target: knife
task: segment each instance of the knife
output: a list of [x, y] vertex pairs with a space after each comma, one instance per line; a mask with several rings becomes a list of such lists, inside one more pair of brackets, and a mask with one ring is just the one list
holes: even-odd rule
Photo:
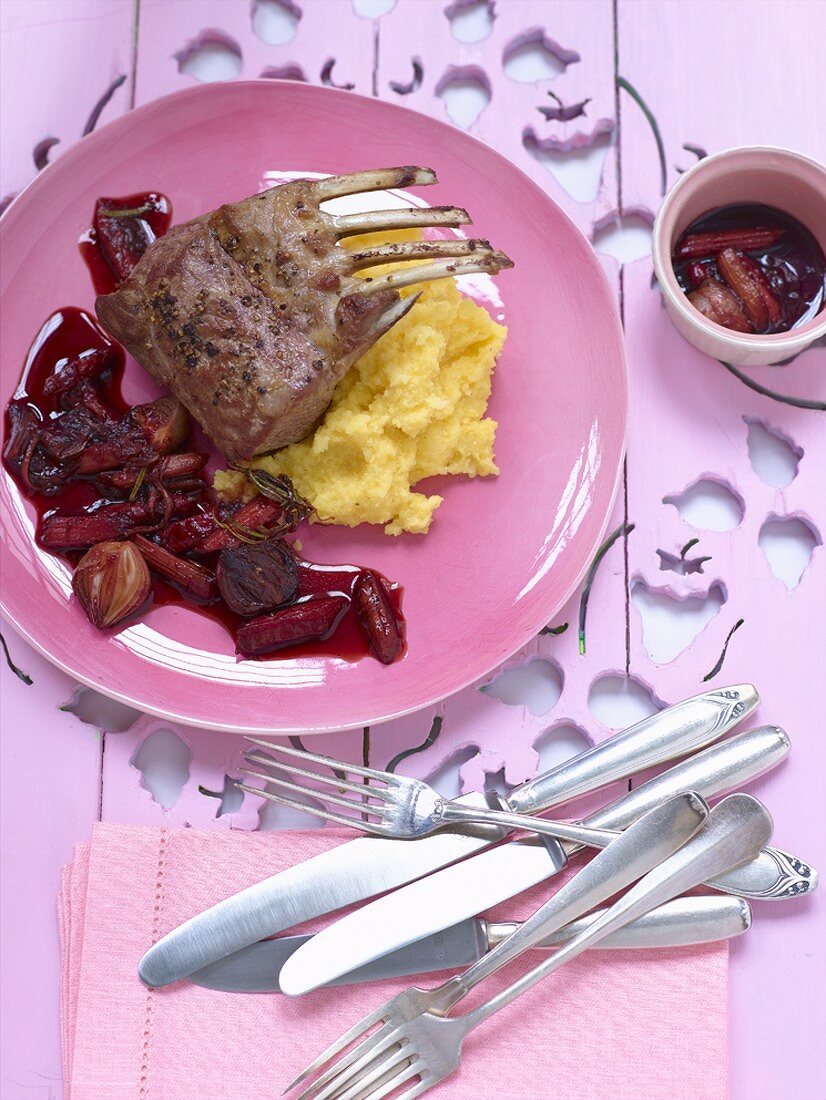
[[[546, 846], [532, 839], [506, 842], [371, 902], [316, 934], [285, 962], [280, 977], [282, 991], [292, 996], [310, 991], [389, 952], [481, 912], [541, 882], [563, 868], [569, 855], [581, 848], [564, 841], [559, 847], [563, 859], [555, 859]], [[584, 819], [585, 824], [600, 828], [622, 829], [665, 799], [690, 790], [706, 799], [735, 788], [777, 765], [789, 751], [789, 739], [777, 726], [765, 726], [736, 736], [696, 754]], [[752, 863], [711, 884], [730, 893], [743, 893], [756, 884], [762, 896], [772, 897], [778, 885], [778, 865], [768, 848]], [[811, 890], [815, 877], [810, 870], [810, 878], [795, 878]]]
[[[606, 949], [675, 947], [730, 939], [745, 932], [751, 924], [751, 908], [744, 899], [731, 896], [706, 895], [678, 898], [663, 905], [615, 932], [596, 946]], [[477, 961], [520, 927], [518, 923], [492, 923], [480, 918], [471, 918], [388, 954], [332, 981], [331, 985], [347, 985], [420, 974], [469, 965]], [[279, 973], [284, 964], [311, 936], [286, 936], [253, 944], [190, 975], [189, 980], [198, 986], [230, 992], [280, 992]], [[571, 923], [538, 944], [538, 948], [548, 949], [560, 945], [581, 932], [601, 916], [604, 910], [598, 910]]]
[[[169, 984], [235, 951], [299, 923], [414, 880], [487, 847], [505, 835], [500, 829], [485, 828], [441, 833], [416, 841], [362, 838], [344, 844], [249, 887], [188, 920], [158, 941], [144, 956], [139, 965], [140, 978], [151, 988]], [[512, 791], [504, 804], [515, 812], [532, 812], [554, 806], [663, 762], [684, 756], [720, 738], [756, 708], [759, 698], [753, 686], [746, 684], [708, 691], [663, 710]], [[484, 795], [472, 793], [457, 801], [487, 807]], [[558, 862], [565, 857], [555, 841], [548, 844]]]

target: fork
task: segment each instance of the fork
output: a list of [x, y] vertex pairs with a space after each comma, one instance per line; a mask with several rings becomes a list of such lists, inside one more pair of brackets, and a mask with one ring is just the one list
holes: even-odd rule
[[[301, 1092], [299, 1100], [378, 1100], [415, 1081], [398, 1099], [412, 1100], [451, 1074], [459, 1067], [462, 1043], [470, 1032], [555, 970], [619, 928], [679, 894], [752, 858], [772, 836], [771, 817], [759, 801], [745, 794], [731, 795], [709, 812], [697, 795], [691, 793], [673, 798], [645, 814], [554, 895], [520, 929], [462, 975], [455, 976], [432, 991], [412, 987], [366, 1017], [314, 1061], [284, 1090], [289, 1092], [321, 1069], [322, 1073]], [[445, 1014], [477, 984], [520, 955], [574, 913], [582, 913], [637, 879], [641, 879], [584, 931], [549, 958], [467, 1015], [449, 1017]]]
[[[268, 771], [241, 769], [242, 774], [265, 780], [268, 784], [328, 804], [321, 808], [316, 801], [308, 803], [274, 792], [236, 783], [238, 789], [380, 837], [402, 839], [418, 839], [455, 824], [485, 824], [526, 830], [591, 847], [604, 848], [619, 836], [618, 831], [598, 829], [575, 823], [553, 821], [496, 809], [472, 807], [444, 799], [431, 787], [423, 781], [341, 761], [315, 753], [248, 737], [247, 741], [266, 747], [267, 754], [255, 750], [244, 753], [244, 760]], [[284, 770], [336, 789], [335, 793], [304, 786], [282, 777]], [[275, 759], [272, 754], [280, 754], [307, 764], [316, 763], [332, 769], [335, 774], [331, 775]], [[359, 817], [350, 817], [327, 808], [328, 805], [359, 811]]]

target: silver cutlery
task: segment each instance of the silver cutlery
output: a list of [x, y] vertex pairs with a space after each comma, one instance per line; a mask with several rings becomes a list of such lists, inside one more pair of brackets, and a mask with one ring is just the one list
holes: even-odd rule
[[[671, 948], [727, 940], [743, 934], [751, 925], [751, 908], [744, 899], [725, 895], [701, 895], [674, 899], [629, 923], [596, 944], [597, 949], [644, 949]], [[522, 926], [518, 923], [506, 922], [491, 923], [481, 918], [473, 918], [402, 948], [334, 980], [330, 985], [348, 985], [422, 974], [469, 965], [479, 960]], [[265, 993], [280, 992], [279, 975], [284, 962], [311, 937], [306, 935], [280, 937], [255, 943], [190, 975], [188, 980], [202, 987], [231, 992]], [[536, 949], [548, 950], [561, 945], [588, 928], [604, 914], [601, 909], [571, 922], [534, 945]]]
[[[627, 923], [676, 895], [753, 857], [771, 837], [772, 820], [759, 801], [740, 793], [723, 800], [705, 819], [703, 804], [693, 793], [673, 798], [641, 817], [546, 903], [520, 929], [462, 975], [458, 975], [432, 990], [410, 989], [367, 1016], [304, 1070], [287, 1091], [322, 1071], [300, 1094], [299, 1100], [377, 1100], [411, 1084], [398, 1100], [412, 1100], [454, 1072], [459, 1067], [462, 1044], [469, 1033], [561, 966]], [[465, 1015], [445, 1016], [471, 989], [541, 939], [559, 920], [590, 909], [598, 895], [603, 900], [642, 874], [640, 880], [576, 938], [492, 998]], [[661, 856], [645, 873], [645, 862], [658, 847]]]
[[[561, 859], [534, 837], [499, 845], [366, 904], [319, 932], [285, 962], [280, 975], [281, 988], [289, 995], [303, 994], [387, 953], [479, 913], [549, 878], [564, 866], [569, 856], [579, 849], [565, 842], [557, 846]], [[703, 798], [712, 798], [738, 787], [780, 763], [790, 749], [788, 738], [778, 727], [768, 726], [735, 735], [690, 757], [584, 819], [584, 824], [604, 829], [622, 829], [663, 800], [687, 790], [696, 790]], [[781, 857], [770, 848], [749, 865], [708, 884], [714, 888], [742, 896], [783, 897], [815, 888], [816, 874], [809, 866], [797, 860], [800, 870], [789, 873], [781, 869]]]
[[[404, 841], [363, 838], [348, 842], [239, 892], [183, 923], [152, 946], [140, 961], [139, 974], [147, 986], [163, 986], [255, 942], [311, 918], [397, 887], [479, 851], [501, 838], [503, 832], [485, 827], [472, 834], [445, 831], [411, 845]], [[759, 696], [749, 684], [708, 691], [663, 710], [510, 792], [504, 807], [516, 813], [548, 808], [656, 765], [687, 755], [723, 736], [755, 709]], [[467, 805], [486, 806], [485, 796], [473, 793], [461, 800]], [[554, 863], [547, 854], [546, 875], [554, 871]], [[556, 862], [564, 857], [559, 847]]]
[[[525, 830], [586, 846], [602, 848], [616, 838], [616, 832], [509, 812], [505, 810], [473, 807], [442, 798], [432, 787], [422, 781], [346, 762], [311, 752], [248, 737], [248, 741], [267, 748], [267, 755], [256, 751], [244, 753], [245, 760], [265, 770], [240, 769], [243, 774], [265, 780], [268, 784], [314, 800], [310, 803], [236, 782], [235, 786], [239, 789], [375, 836], [415, 840], [454, 825], [489, 825], [500, 828]], [[322, 790], [292, 781], [296, 774], [333, 790]], [[294, 764], [296, 760], [306, 765], [319, 764], [332, 770], [331, 775]], [[359, 817], [346, 816], [330, 806], [359, 812]], [[289, 771], [290, 779], [284, 778], [284, 771]], [[285, 763], [279, 756], [288, 757]]]

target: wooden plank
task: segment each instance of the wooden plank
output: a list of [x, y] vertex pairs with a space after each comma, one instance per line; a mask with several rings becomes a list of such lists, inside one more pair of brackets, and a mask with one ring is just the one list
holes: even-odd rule
[[99, 120], [101, 124], [129, 109], [131, 90], [132, 38], [135, 0], [4, 0], [0, 8], [0, 100], [3, 121], [0, 166], [0, 200], [19, 192], [37, 173], [34, 157], [38, 144], [53, 140], [57, 143], [42, 152], [42, 158], [53, 160], [82, 136], [102, 98], [111, 90], [111, 98], [100, 109]]
[[99, 731], [58, 708], [72, 699], [76, 687], [69, 678], [28, 647], [8, 625], [1, 626], [13, 660], [34, 682], [27, 686], [3, 661], [0, 673], [0, 831], [3, 849], [3, 886], [0, 897], [0, 1016], [3, 1022], [0, 1049], [0, 1095], [5, 1099], [51, 1100], [61, 1094], [60, 1032], [58, 1015], [60, 970], [55, 902], [63, 864], [70, 862], [73, 845], [87, 840], [98, 811], [102, 739]]
[[[0, 668], [0, 722], [3, 728], [0, 771], [3, 856], [2, 929], [2, 1039], [0, 1095], [10, 1099], [50, 1100], [62, 1094], [58, 1008], [60, 970], [55, 903], [62, 866], [70, 860], [73, 844], [87, 840], [99, 807], [102, 733], [59, 708], [72, 699], [77, 685], [28, 647], [8, 626], [4, 633], [15, 660], [35, 681], [28, 687], [4, 664]], [[105, 122], [130, 107], [134, 0], [5, 0], [0, 6], [0, 110], [2, 142], [0, 161], [0, 199], [20, 191], [37, 174], [33, 151], [46, 138], [58, 139], [41, 153], [44, 160], [57, 157], [91, 125]]]
[[[756, 394], [676, 335], [651, 285], [651, 263], [646, 259], [624, 270], [624, 300], [633, 400], [628, 465], [629, 516], [638, 526], [628, 544], [633, 607], [631, 618], [631, 670], [669, 695], [686, 695], [708, 684], [753, 680], [764, 698], [757, 719], [781, 724], [790, 733], [794, 748], [786, 766], [749, 788], [766, 799], [777, 825], [776, 842], [822, 867], [826, 858], [826, 814], [817, 779], [826, 765], [823, 718], [815, 686], [826, 645], [823, 616], [814, 611], [826, 599], [826, 554], [817, 545], [799, 584], [791, 590], [773, 574], [760, 543], [762, 526], [773, 517], [796, 518], [823, 540], [826, 491], [826, 438], [822, 413], [798, 409]], [[823, 67], [812, 63], [814, 43], [826, 41], [826, 6], [819, 3], [736, 2], [725, 5], [619, 0], [619, 69], [650, 107], [662, 137], [668, 183], [696, 158], [682, 144], [693, 143], [709, 152], [734, 145], [776, 143], [825, 159], [826, 138], [818, 105], [826, 94]], [[812, 901], [755, 904], [755, 928], [732, 948], [731, 1081], [734, 1100], [789, 1100], [826, 1094], [821, 1042], [826, 986], [823, 937]], [[622, 204], [656, 210], [660, 197], [660, 162], [651, 125], [625, 91], [621, 95]], [[718, 481], [742, 502], [743, 517], [725, 532], [687, 523], [664, 497], [680, 493], [701, 478]], [[714, 592], [724, 603], [688, 647], [668, 661], [652, 645], [653, 615], [669, 604], [677, 613], [699, 607]], [[748, 441], [750, 423], [762, 424], [799, 451], [797, 473], [785, 488], [766, 483], [751, 464]], [[791, 366], [750, 372], [763, 384], [781, 392], [826, 398], [826, 348], [801, 355]], [[658, 550], [677, 555], [690, 538], [699, 538], [687, 557], [711, 556], [699, 573], [664, 572]], [[732, 636], [721, 672], [712, 675], [730, 631], [741, 618], [744, 624]]]
[[[282, 17], [276, 25], [289, 35], [289, 23], [284, 13], [291, 8], [299, 8], [301, 13], [290, 38], [280, 43], [266, 42], [259, 36], [255, 2], [201, 0], [197, 3], [182, 3], [178, 0], [141, 0], [139, 30], [139, 58], [135, 103], [141, 104], [178, 89], [191, 86], [198, 78], [180, 69], [185, 60], [201, 48], [213, 53], [213, 63], [206, 73], [235, 75], [247, 79], [268, 76], [292, 77], [316, 83], [327, 81], [340, 85], [350, 85], [363, 94], [371, 93], [374, 50], [374, 37], [371, 22], [357, 16], [350, 5], [334, 0], [314, 0], [310, 3], [269, 5], [270, 10], [281, 8]], [[330, 74], [324, 77], [331, 62]]]

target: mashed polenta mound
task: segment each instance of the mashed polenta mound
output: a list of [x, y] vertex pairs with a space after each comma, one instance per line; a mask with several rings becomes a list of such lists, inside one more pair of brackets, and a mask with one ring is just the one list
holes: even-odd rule
[[[299, 493], [312, 502], [321, 521], [354, 527], [362, 523], [383, 524], [386, 534], [426, 533], [443, 498], [414, 491], [415, 484], [434, 475], [489, 476], [499, 474], [493, 455], [497, 422], [485, 415], [491, 391], [492, 372], [508, 331], [482, 308], [460, 293], [452, 278], [425, 285], [417, 304], [352, 367], [339, 384], [321, 424], [305, 439], [268, 456], [257, 457], [252, 464], [271, 473], [289, 475]], [[217, 472], [214, 485], [221, 495], [239, 497], [250, 484], [242, 472]]]

